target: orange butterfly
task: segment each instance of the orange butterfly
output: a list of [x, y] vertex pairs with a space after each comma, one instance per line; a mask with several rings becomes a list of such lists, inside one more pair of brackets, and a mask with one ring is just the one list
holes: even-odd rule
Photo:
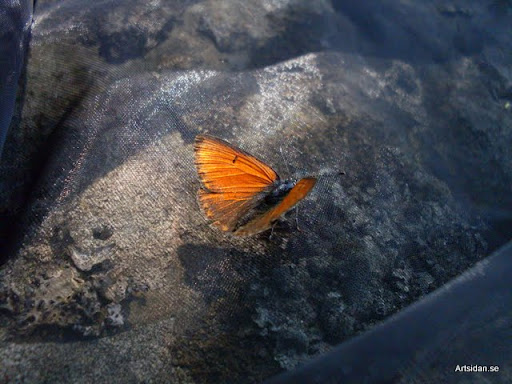
[[290, 180], [282, 181], [274, 170], [258, 159], [242, 150], [235, 147], [221, 139], [205, 135], [198, 135], [195, 140], [195, 162], [199, 176], [203, 186], [199, 191], [199, 199], [206, 216], [223, 231], [228, 231], [239, 236], [247, 236], [256, 234], [269, 229], [276, 220], [306, 196], [316, 183], [316, 178], [308, 177], [298, 180]]

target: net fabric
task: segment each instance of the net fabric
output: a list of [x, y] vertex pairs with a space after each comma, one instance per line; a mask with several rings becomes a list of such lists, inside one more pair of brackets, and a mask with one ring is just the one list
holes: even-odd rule
[[[433, 1], [414, 6], [395, 1], [374, 3], [285, 1], [93, 1], [37, 1], [25, 73], [24, 103], [11, 125], [2, 156], [2, 209], [15, 225], [5, 226], [9, 242], [0, 274], [3, 336], [1, 374], [15, 380], [136, 382], [146, 380], [257, 382], [330, 350], [334, 345], [364, 331], [458, 275], [510, 237], [511, 200], [510, 137], [510, 45], [505, 8], [498, 2], [469, 2], [469, 7], [444, 8]], [[197, 204], [198, 180], [194, 164], [193, 141], [198, 132], [218, 136], [266, 161], [281, 177], [318, 175], [318, 183], [299, 208], [299, 231], [292, 218], [278, 226], [270, 240], [268, 233], [248, 238], [232, 238], [210, 226]]]

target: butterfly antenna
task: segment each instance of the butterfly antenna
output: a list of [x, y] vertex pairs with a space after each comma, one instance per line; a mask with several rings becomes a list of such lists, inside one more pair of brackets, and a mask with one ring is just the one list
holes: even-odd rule
[[321, 172], [317, 175], [320, 177], [335, 177], [347, 175], [346, 174], [344, 171], [340, 171], [338, 170], [336, 171], [325, 172]]
[[283, 153], [282, 146], [279, 147], [279, 148], [281, 156], [285, 165], [287, 169], [288, 177], [291, 176], [290, 170], [288, 164], [288, 163]]
[[[291, 176], [290, 170], [287, 162], [285, 157], [283, 153], [282, 147], [280, 145], [279, 150], [280, 148], [280, 153], [287, 169], [288, 176]], [[301, 231], [300, 230], [298, 223], [298, 207], [296, 204], [295, 209], [295, 213], [296, 213], [295, 217], [296, 225], [297, 230]]]

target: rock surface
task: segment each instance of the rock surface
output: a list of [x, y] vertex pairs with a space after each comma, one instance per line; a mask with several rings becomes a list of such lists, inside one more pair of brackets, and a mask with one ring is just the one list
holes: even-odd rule
[[[458, 275], [511, 237], [512, 207], [512, 107], [511, 36], [508, 32], [510, 7], [499, 2], [465, 2], [465, 7], [433, 1], [414, 6], [395, 1], [358, 4], [354, 2], [260, 1], [102, 2], [89, 6], [73, 1], [38, 1], [26, 75], [26, 92], [22, 112], [11, 128], [0, 167], [2, 210], [14, 221], [12, 247], [0, 271], [0, 376], [10, 382], [258, 382], [284, 369], [289, 369], [368, 329]], [[232, 238], [209, 226], [195, 200], [199, 186], [193, 162], [194, 135], [205, 132], [219, 136], [267, 161], [282, 176], [318, 175], [319, 183], [299, 207], [299, 231], [292, 218], [278, 226], [271, 239], [268, 233], [251, 238]]]

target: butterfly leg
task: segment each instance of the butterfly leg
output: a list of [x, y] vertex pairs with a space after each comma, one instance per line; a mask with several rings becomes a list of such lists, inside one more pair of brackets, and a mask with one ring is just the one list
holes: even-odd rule
[[295, 206], [295, 213], [296, 213], [295, 217], [296, 227], [297, 231], [301, 232], [305, 232], [299, 227], [299, 217], [298, 210], [299, 212], [298, 206]]
[[271, 241], [274, 234], [274, 229], [277, 224], [278, 224], [278, 220], [274, 221], [274, 222], [271, 227], [271, 232], [269, 237], [269, 241], [270, 239]]

